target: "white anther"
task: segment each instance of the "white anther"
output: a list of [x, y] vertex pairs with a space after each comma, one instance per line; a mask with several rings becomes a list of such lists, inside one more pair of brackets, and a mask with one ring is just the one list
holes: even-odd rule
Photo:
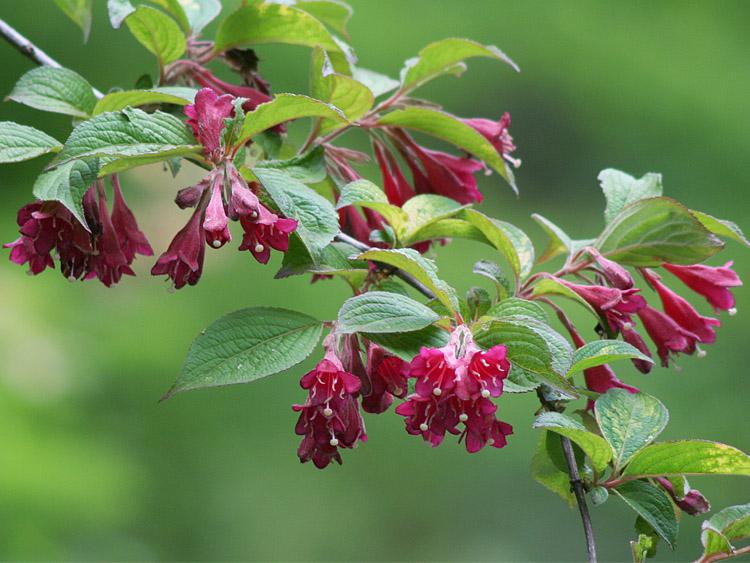
[[697, 356], [698, 358], [702, 358], [706, 357], [707, 353], [705, 350], [699, 349], [697, 352]]
[[469, 418], [467, 414], [465, 413], [461, 413], [459, 416], [459, 420], [462, 422], [466, 422], [468, 419]]
[[214, 248], [219, 248], [222, 244], [220, 240], [216, 239], [211, 243]]
[[737, 310], [735, 307], [731, 307], [733, 308], [728, 309], [728, 314], [731, 316], [733, 316], [737, 314]]
[[331, 441], [330, 439], [329, 444], [333, 447], [334, 447], [338, 446], [339, 442], [340, 441], [336, 438], [331, 438]]
[[633, 324], [629, 322], [624, 322], [626, 323], [623, 323], [621, 328], [624, 330], [630, 330], [634, 328], [634, 326]]
[[330, 417], [333, 415], [333, 411], [330, 407], [326, 407], [323, 411], [324, 416], [326, 417]]
[[433, 394], [436, 396], [440, 396], [442, 394], [442, 390], [439, 388], [434, 388], [433, 390]]
[[420, 430], [424, 432], [426, 432], [429, 428], [429, 426], [425, 423], [421, 423], [420, 426]]
[[250, 217], [252, 218], [256, 218], [258, 217], [258, 213], [257, 211], [253, 211], [250, 213]]
[[255, 245], [254, 250], [258, 253], [263, 252], [264, 248], [265, 247], [261, 244], [259, 243]]
[[71, 275], [67, 277], [67, 278], [69, 282], [74, 282], [76, 281], [76, 277], [72, 275]]
[[483, 398], [489, 398], [490, 396], [490, 391], [487, 389], [483, 389], [480, 394]]
[[491, 438], [490, 438], [488, 441], [488, 445], [492, 446], [493, 444], [494, 446], [495, 440]]

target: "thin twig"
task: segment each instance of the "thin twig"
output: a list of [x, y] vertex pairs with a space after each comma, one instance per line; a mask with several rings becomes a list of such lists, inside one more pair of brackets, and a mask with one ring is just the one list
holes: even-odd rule
[[[6, 22], [0, 18], [0, 34], [6, 41], [12, 45], [22, 54], [37, 64], [43, 66], [48, 66], [60, 69], [61, 65], [42, 50], [27, 39]], [[102, 98], [103, 94], [98, 89], [92, 89], [97, 98]]]
[[733, 550], [731, 553], [717, 553], [713, 554], [703, 557], [696, 561], [696, 563], [712, 563], [736, 557], [743, 555], [750, 554], [750, 546], [746, 546], [741, 548]]

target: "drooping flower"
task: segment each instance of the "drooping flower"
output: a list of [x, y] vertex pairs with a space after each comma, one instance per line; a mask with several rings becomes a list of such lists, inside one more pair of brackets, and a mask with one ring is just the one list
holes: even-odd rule
[[[620, 330], [624, 341], [637, 349], [642, 353], [650, 358], [652, 357], [650, 350], [643, 339], [639, 332], [632, 327], [632, 323], [628, 323], [621, 327]], [[650, 373], [654, 363], [640, 359], [635, 358], [631, 361], [637, 369], [643, 373], [646, 374]]]
[[599, 267], [599, 271], [610, 286], [622, 290], [628, 290], [634, 287], [633, 278], [627, 270], [619, 264], [601, 255], [599, 251], [592, 247], [585, 249], [594, 259]]
[[115, 230], [118, 234], [121, 249], [129, 264], [133, 261], [136, 254], [140, 254], [144, 256], [153, 256], [153, 250], [145, 236], [139, 229], [135, 216], [127, 205], [122, 194], [119, 181], [117, 175], [112, 175], [112, 181], [114, 198], [111, 217], [112, 223]]
[[130, 262], [122, 251], [113, 223], [107, 209], [103, 183], [97, 183], [99, 230], [99, 235], [91, 238], [95, 249], [90, 258], [90, 275], [94, 274], [104, 285], [108, 287], [119, 282], [123, 275], [135, 275], [129, 266]]
[[388, 353], [381, 347], [370, 342], [367, 355], [366, 372], [370, 385], [369, 393], [362, 400], [363, 409], [367, 412], [375, 414], [385, 412], [392, 403], [394, 397], [404, 398], [408, 391], [406, 372], [407, 364], [399, 358]]
[[29, 272], [34, 275], [41, 273], [48, 267], [54, 269], [54, 261], [51, 254], [55, 247], [58, 229], [56, 225], [55, 216], [59, 203], [37, 201], [24, 206], [17, 212], [17, 222], [21, 236], [12, 242], [4, 244], [2, 248], [11, 248], [9, 259], [19, 265], [29, 264]]
[[710, 502], [696, 489], [690, 489], [687, 479], [681, 478], [684, 486], [682, 491], [678, 491], [670, 479], [663, 477], [656, 477], [655, 481], [665, 489], [672, 498], [675, 503], [681, 510], [690, 515], [697, 515], [705, 513], [710, 510]]
[[375, 140], [373, 142], [373, 150], [380, 169], [383, 180], [383, 188], [389, 203], [398, 206], [403, 206], [403, 204], [415, 195], [414, 189], [409, 184], [404, 176], [393, 155], [379, 142]]
[[228, 218], [226, 213], [223, 192], [224, 175], [218, 174], [214, 174], [211, 187], [211, 193], [210, 200], [206, 208], [203, 228], [205, 235], [206, 243], [215, 248], [220, 248], [232, 239], [228, 226]]
[[508, 130], [511, 123], [511, 115], [506, 111], [497, 122], [486, 118], [478, 118], [462, 119], [463, 122], [473, 128], [491, 142], [500, 155], [516, 168], [520, 167], [521, 161], [512, 157], [510, 154], [516, 150], [513, 139]]
[[249, 216], [240, 217], [240, 222], [244, 230], [244, 235], [239, 250], [249, 250], [258, 262], [266, 264], [270, 258], [271, 248], [283, 252], [287, 252], [289, 244], [289, 235], [297, 228], [297, 221], [289, 218], [281, 218], [259, 203], [257, 219]]
[[657, 292], [663, 305], [664, 312], [685, 330], [697, 336], [700, 343], [713, 343], [717, 337], [713, 327], [720, 326], [720, 320], [701, 316], [692, 305], [661, 282], [660, 278], [652, 271], [645, 269], [643, 273], [649, 283]]
[[683, 266], [668, 264], [662, 266], [677, 277], [692, 290], [701, 295], [717, 310], [728, 310], [732, 315], [735, 311], [735, 299], [729, 288], [741, 286], [742, 282], [737, 274], [730, 268], [734, 262], [730, 261], [720, 267], [714, 267], [702, 265]]
[[218, 95], [212, 88], [203, 88], [195, 95], [195, 103], [185, 106], [184, 113], [188, 118], [187, 123], [192, 127], [195, 137], [204, 146], [204, 155], [215, 164], [220, 163], [224, 158], [221, 135], [224, 125], [224, 120], [230, 117], [234, 111], [231, 95]]
[[634, 288], [623, 290], [617, 288], [598, 285], [586, 285], [572, 283], [557, 277], [557, 281], [572, 290], [591, 305], [597, 313], [605, 317], [613, 329], [619, 328], [624, 323], [629, 322], [630, 316], [646, 306], [646, 301], [642, 296], [638, 295], [639, 289]]
[[649, 335], [657, 347], [657, 352], [664, 367], [668, 366], [670, 354], [682, 353], [691, 354], [695, 352], [699, 337], [683, 328], [667, 315], [647, 305], [639, 311], [638, 315]]
[[198, 205], [187, 223], [176, 235], [165, 252], [161, 255], [151, 271], [152, 275], [166, 275], [173, 281], [175, 289], [180, 289], [187, 284], [195, 285], [201, 277], [205, 251], [204, 237], [202, 226], [203, 209]]
[[365, 442], [367, 438], [357, 399], [361, 384], [359, 378], [345, 371], [335, 353], [329, 348], [323, 360], [302, 378], [300, 384], [302, 388], [308, 390], [308, 396], [304, 405], [293, 405], [293, 411], [301, 413], [294, 432], [304, 437], [298, 449], [298, 455], [302, 463], [312, 460], [315, 466], [321, 469], [325, 467], [332, 461], [343, 463], [338, 448], [353, 448], [358, 441]]
[[[408, 433], [421, 436], [435, 447], [442, 442], [446, 432], [459, 435], [466, 440], [467, 451], [474, 453], [489, 443], [498, 448], [505, 445], [505, 437], [513, 431], [511, 427], [495, 418], [496, 406], [488, 397], [499, 397], [502, 392], [502, 382], [509, 370], [505, 346], [497, 345], [484, 352], [474, 344], [470, 331], [463, 325], [453, 330], [449, 343], [441, 348], [423, 348], [408, 366], [408, 376], [416, 379], [415, 392], [396, 408], [396, 413], [406, 417], [406, 428]], [[459, 423], [464, 425], [463, 432], [458, 428]]]
[[252, 111], [259, 105], [272, 99], [268, 94], [250, 86], [244, 85], [235, 85], [224, 81], [220, 79], [204, 67], [193, 66], [191, 73], [197, 83], [207, 89], [210, 89], [219, 94], [228, 94], [234, 97], [244, 98], [247, 100], [243, 104], [243, 110], [248, 111]]

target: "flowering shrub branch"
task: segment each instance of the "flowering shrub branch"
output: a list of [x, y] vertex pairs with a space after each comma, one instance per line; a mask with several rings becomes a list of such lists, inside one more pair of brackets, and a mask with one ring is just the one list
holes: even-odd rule
[[[34, 200], [17, 212], [19, 238], [6, 244], [10, 259], [35, 275], [57, 267], [68, 280], [97, 280], [109, 287], [132, 275], [135, 256], [153, 256], [153, 249], [128, 206], [119, 173], [138, 166], [165, 162], [176, 176], [185, 161], [204, 170], [203, 179], [176, 192], [175, 204], [190, 216], [150, 269], [177, 290], [200, 282], [205, 254], [225, 248], [241, 228], [238, 248], [265, 265], [274, 253], [283, 256], [277, 278], [307, 274], [313, 282], [340, 278], [353, 290], [334, 320], [320, 321], [301, 312], [258, 306], [221, 317], [193, 342], [178, 380], [163, 398], [194, 389], [250, 382], [297, 366], [323, 341], [324, 356], [301, 380], [302, 402], [291, 407], [298, 413], [299, 459], [321, 469], [344, 460], [343, 452], [367, 441], [364, 415], [393, 411], [404, 419], [406, 432], [436, 447], [450, 434], [470, 453], [512, 444], [513, 427], [499, 415], [506, 396], [534, 391], [542, 404], [533, 424], [541, 433], [531, 472], [541, 484], [580, 509], [589, 561], [597, 560], [588, 502], [601, 505], [613, 494], [635, 512], [638, 538], [630, 543], [635, 562], [653, 555], [658, 540], [674, 546], [680, 511], [693, 516], [710, 510], [708, 499], [687, 483], [686, 475], [750, 475], [750, 456], [728, 445], [702, 440], [654, 442], [669, 420], [665, 405], [617, 376], [610, 364], [629, 360], [642, 374], [674, 363], [679, 354], [702, 356], [716, 338], [720, 319], [702, 314], [681, 293], [685, 288], [704, 298], [716, 313], [736, 314], [733, 289], [742, 284], [729, 262], [719, 267], [705, 264], [722, 250], [725, 238], [750, 246], [738, 225], [691, 209], [663, 194], [661, 175], [650, 173], [639, 179], [609, 168], [598, 176], [606, 201], [604, 230], [591, 240], [574, 240], [548, 218], [532, 216], [550, 240], [540, 257], [522, 229], [476, 210], [483, 198], [475, 175], [494, 172], [517, 193], [514, 170], [521, 166], [507, 111], [494, 119], [457, 117], [414, 94], [420, 86], [444, 75], [461, 75], [469, 58], [485, 57], [519, 70], [499, 48], [457, 38], [431, 43], [405, 64], [399, 80], [359, 66], [350, 46], [342, 40], [352, 10], [339, 0], [247, 3], [223, 19], [213, 40], [202, 38], [202, 29], [222, 12], [218, 0], [159, 2], [108, 0], [112, 27], [124, 26], [158, 59], [158, 78], [143, 77], [132, 89], [97, 92], [81, 75], [60, 66], [1, 20], [0, 33], [41, 66], [22, 76], [8, 97], [18, 103], [76, 118], [65, 143], [23, 124], [0, 122], [0, 162], [14, 162], [54, 154], [33, 185]], [[254, 45], [272, 42], [304, 45], [311, 49], [311, 95], [275, 93], [259, 71]], [[476, 262], [472, 271], [490, 281], [495, 293], [473, 286], [463, 296], [441, 278], [431, 257], [456, 237], [476, 241], [502, 260]], [[750, 536], [748, 505], [725, 508], [704, 523], [702, 562], [744, 554], [731, 543]], [[582, 331], [562, 307], [564, 300], [586, 310], [596, 330]], [[333, 143], [349, 132], [367, 136], [371, 155]], [[302, 118], [313, 120], [306, 139], [299, 148], [287, 137], [287, 128]], [[91, 14], [64, 1], [58, 3], [87, 35]], [[357, 166], [373, 158], [381, 172], [378, 184], [361, 177]], [[421, 145], [413, 135], [448, 142], [455, 150], [447, 152]], [[548, 271], [541, 265], [562, 256], [562, 266]], [[229, 81], [219, 78], [222, 65], [235, 77]], [[551, 326], [550, 310], [564, 331]], [[566, 414], [580, 400], [582, 409]]]

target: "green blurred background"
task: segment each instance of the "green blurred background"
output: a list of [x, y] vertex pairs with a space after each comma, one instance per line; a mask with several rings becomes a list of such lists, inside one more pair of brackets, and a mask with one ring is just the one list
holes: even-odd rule
[[[156, 400], [172, 384], [191, 339], [218, 316], [241, 307], [268, 303], [331, 318], [348, 292], [339, 280], [310, 286], [305, 278], [272, 281], [275, 263], [263, 268], [245, 254], [228, 249], [208, 253], [204, 276], [198, 286], [168, 294], [165, 283], [148, 275], [151, 259], [136, 261], [137, 275], [111, 291], [96, 283], [68, 283], [55, 271], [33, 278], [2, 256], [0, 272], [0, 558], [10, 560], [434, 560], [572, 561], [584, 558], [578, 515], [531, 479], [529, 465], [537, 436], [530, 426], [536, 406], [533, 396], [504, 396], [501, 416], [516, 428], [507, 448], [470, 456], [451, 439], [435, 450], [404, 433], [402, 419], [394, 414], [366, 418], [370, 442], [344, 454], [345, 465], [321, 471], [297, 462], [292, 403], [304, 400], [297, 380], [315, 361], [254, 384], [185, 394], [159, 405]], [[491, 61], [473, 60], [463, 79], [442, 78], [420, 91], [458, 115], [498, 117], [508, 109], [523, 166], [517, 173], [522, 196], [517, 200], [496, 176], [483, 179], [484, 209], [529, 231], [540, 252], [544, 237], [528, 216], [537, 211], [584, 239], [601, 229], [603, 201], [595, 179], [599, 170], [612, 165], [638, 176], [648, 171], [663, 172], [667, 192], [691, 206], [750, 227], [750, 208], [747, 197], [750, 72], [748, 63], [750, 4], [743, 2], [661, 2], [350, 0], [356, 11], [350, 28], [361, 65], [394, 75], [428, 41], [460, 35], [500, 46], [522, 66], [521, 75]], [[681, 358], [679, 371], [657, 369], [647, 377], [621, 364], [620, 377], [663, 399], [672, 416], [663, 438], [697, 437], [720, 440], [750, 451], [746, 385], [750, 292], [739, 289], [737, 317], [724, 317], [718, 340], [705, 359]], [[130, 86], [155, 63], [125, 30], [109, 29], [104, 0], [95, 0], [95, 21], [88, 45], [83, 46], [79, 30], [46, 0], [0, 1], [0, 15], [65, 65], [83, 74], [99, 89]], [[126, 194], [158, 253], [187, 218], [171, 203], [176, 188], [197, 177], [187, 166], [174, 181], [157, 166], [125, 174]], [[615, 498], [592, 512], [602, 560], [627, 560], [634, 516]], [[308, 49], [272, 46], [259, 48], [263, 73], [278, 91], [307, 92]], [[3, 198], [0, 240], [15, 239], [15, 210], [28, 200], [41, 160], [0, 168]], [[469, 272], [474, 259], [495, 258], [488, 249], [458, 242], [442, 250], [438, 262], [444, 276], [462, 291], [480, 280]], [[692, 478], [717, 509], [750, 500], [750, 488], [742, 478]], [[64, 139], [70, 119], [6, 102], [0, 106], [0, 119], [27, 123]], [[700, 518], [684, 517], [677, 552], [660, 545], [658, 560], [688, 560], [698, 555]], [[2, 43], [0, 93], [6, 93], [31, 63]], [[739, 273], [750, 278], [750, 254], [731, 242], [723, 256], [736, 260]], [[348, 138], [354, 146], [364, 146], [355, 133]]]

